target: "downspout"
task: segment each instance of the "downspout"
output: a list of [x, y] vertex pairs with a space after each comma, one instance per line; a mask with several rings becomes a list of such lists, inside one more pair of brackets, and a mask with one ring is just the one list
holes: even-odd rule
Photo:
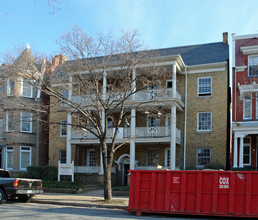
[[186, 140], [187, 124], [187, 90], [188, 84], [187, 79], [188, 81], [187, 70], [187, 65], [185, 68], [185, 112], [184, 127], [184, 161], [183, 168], [185, 171], [186, 167]]

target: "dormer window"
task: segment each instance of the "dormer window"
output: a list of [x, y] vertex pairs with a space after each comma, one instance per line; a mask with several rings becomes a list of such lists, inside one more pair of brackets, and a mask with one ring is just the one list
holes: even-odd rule
[[248, 75], [251, 76], [258, 76], [258, 55], [254, 55], [256, 56], [249, 56], [248, 59]]

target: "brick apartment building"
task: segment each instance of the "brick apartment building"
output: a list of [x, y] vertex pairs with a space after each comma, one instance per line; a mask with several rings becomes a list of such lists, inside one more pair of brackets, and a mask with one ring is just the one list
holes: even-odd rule
[[12, 171], [26, 171], [28, 166], [36, 166], [40, 165], [45, 166], [48, 162], [48, 125], [42, 123], [40, 119], [48, 115], [41, 112], [42, 107], [47, 104], [49, 98], [39, 92], [40, 90], [35, 89], [31, 83], [29, 83], [27, 73], [37, 74], [43, 77], [45, 77], [50, 69], [49, 63], [48, 65], [46, 61], [39, 62], [35, 62], [35, 58], [32, 54], [29, 45], [11, 65], [3, 65], [0, 67], [1, 81], [0, 89], [1, 93], [0, 129], [0, 167]]
[[233, 168], [246, 168], [257, 169], [258, 165], [257, 156], [258, 158], [258, 125], [257, 121], [258, 117], [258, 85], [257, 87], [258, 79], [257, 80], [258, 72], [258, 34], [253, 34], [251, 35], [232, 35], [232, 46], [233, 50], [232, 55], [232, 126], [233, 138], [232, 161]]
[[[155, 169], [159, 167], [165, 169], [202, 169], [208, 166], [227, 169], [229, 161], [229, 128], [230, 124], [229, 109], [229, 50], [227, 33], [223, 33], [223, 41], [221, 42], [187, 46], [161, 49], [154, 51], [158, 54], [155, 58], [155, 64], [166, 67], [167, 77], [164, 81], [166, 95], [159, 97], [159, 103], [157, 108], [163, 110], [164, 121], [157, 115], [148, 115], [147, 111], [139, 109], [132, 110], [131, 114], [143, 116], [136, 120], [131, 118], [130, 125], [126, 122], [121, 129], [121, 135], [118, 140], [119, 144], [132, 134], [137, 134], [134, 140], [119, 149], [115, 154], [112, 171], [115, 184], [126, 185], [128, 169]], [[67, 129], [67, 123], [72, 119], [71, 114], [63, 111], [65, 107], [61, 104], [50, 109], [50, 120], [60, 120], [60, 126], [54, 125], [50, 127], [49, 140], [49, 164], [57, 167], [58, 161], [64, 162], [73, 160], [75, 164], [75, 173], [85, 174], [85, 182], [102, 177], [103, 172], [101, 154], [98, 139], [82, 130], [76, 129]], [[145, 90], [143, 94], [136, 95], [132, 100], [136, 102], [142, 102], [159, 92], [159, 86]], [[67, 94], [71, 94], [71, 99], [78, 99], [78, 94], [74, 94], [73, 76], [68, 71], [61, 74], [70, 76], [70, 85]], [[103, 77], [103, 88], [107, 87], [106, 83], [110, 76], [108, 71]], [[112, 121], [108, 125], [112, 132]], [[140, 68], [136, 68], [134, 72], [140, 72]], [[65, 61], [60, 67], [65, 64], [73, 61]], [[60, 86], [53, 82], [53, 86]]]

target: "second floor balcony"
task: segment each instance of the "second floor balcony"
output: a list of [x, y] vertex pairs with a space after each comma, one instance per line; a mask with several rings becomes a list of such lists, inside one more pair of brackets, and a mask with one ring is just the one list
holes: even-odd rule
[[[153, 142], [170, 142], [171, 133], [170, 128], [171, 127], [165, 126], [159, 126], [157, 127], [136, 127], [135, 135], [134, 139], [136, 143]], [[72, 130], [72, 134], [71, 139], [72, 144], [81, 143], [83, 142], [88, 143], [98, 143], [98, 139], [95, 135], [88, 131], [80, 130]], [[126, 139], [130, 138], [131, 136], [131, 129], [129, 128], [119, 128], [117, 136], [117, 143], [122, 142]], [[107, 143], [111, 142], [114, 132], [114, 128], [109, 128], [107, 134]], [[177, 128], [176, 131], [176, 143], [179, 144], [181, 143], [181, 130]]]
[[[166, 89], [162, 89], [142, 90], [135, 93], [135, 96], [131, 96], [126, 100], [129, 102], [133, 102], [131, 101], [138, 102], [149, 102], [154, 101], [152, 102], [171, 100], [173, 99], [172, 92], [172, 88], [168, 88]], [[82, 95], [72, 96], [72, 101], [78, 104], [83, 105], [91, 105], [96, 100], [96, 96], [97, 95], [94, 94], [90, 95]], [[116, 100], [122, 100], [123, 93], [119, 92], [107, 92], [106, 97], [108, 99], [111, 101]], [[180, 94], [176, 91], [176, 101], [179, 101], [183, 107], [183, 105], [182, 98]]]

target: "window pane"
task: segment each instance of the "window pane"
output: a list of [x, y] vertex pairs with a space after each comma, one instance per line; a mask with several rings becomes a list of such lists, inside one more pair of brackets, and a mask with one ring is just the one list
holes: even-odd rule
[[8, 148], [7, 149], [6, 155], [7, 159], [6, 157], [7, 161], [7, 168], [9, 169], [13, 169], [13, 154], [12, 147], [10, 147]]
[[249, 76], [257, 76], [258, 74], [258, 56], [249, 56], [248, 59], [249, 72]]
[[21, 114], [22, 118], [21, 119], [21, 131], [27, 132], [31, 132], [32, 122], [31, 113], [23, 112]]
[[30, 152], [21, 152], [21, 169], [26, 169], [29, 165], [30, 167]]
[[154, 166], [158, 165], [159, 161], [159, 157], [158, 150], [156, 149], [151, 149], [147, 150], [147, 165], [150, 166]]
[[89, 159], [89, 166], [95, 166], [95, 150], [90, 150], [88, 151], [89, 155], [88, 157]]
[[207, 113], [198, 113], [198, 130], [201, 131], [210, 131], [211, 129], [211, 113], [209, 112], [205, 112]]
[[66, 136], [67, 134], [67, 121], [66, 120], [62, 120], [60, 123], [60, 136]]
[[7, 112], [7, 131], [14, 131], [15, 122], [14, 121], [14, 112]]
[[211, 157], [211, 152], [210, 148], [201, 148], [197, 149], [197, 166], [201, 166], [203, 167], [205, 165], [210, 163]]
[[10, 79], [8, 80], [7, 91], [7, 95], [12, 96], [14, 95], [14, 85], [15, 87], [14, 79]]
[[59, 157], [60, 163], [66, 163], [66, 151], [64, 150], [60, 150], [59, 153]]
[[211, 95], [211, 78], [199, 78], [198, 83], [198, 95], [200, 96], [204, 96]]
[[32, 86], [28, 81], [27, 82], [25, 78], [23, 81], [23, 85], [22, 90], [23, 88], [22, 92], [22, 96], [29, 97], [31, 97], [32, 93]]

